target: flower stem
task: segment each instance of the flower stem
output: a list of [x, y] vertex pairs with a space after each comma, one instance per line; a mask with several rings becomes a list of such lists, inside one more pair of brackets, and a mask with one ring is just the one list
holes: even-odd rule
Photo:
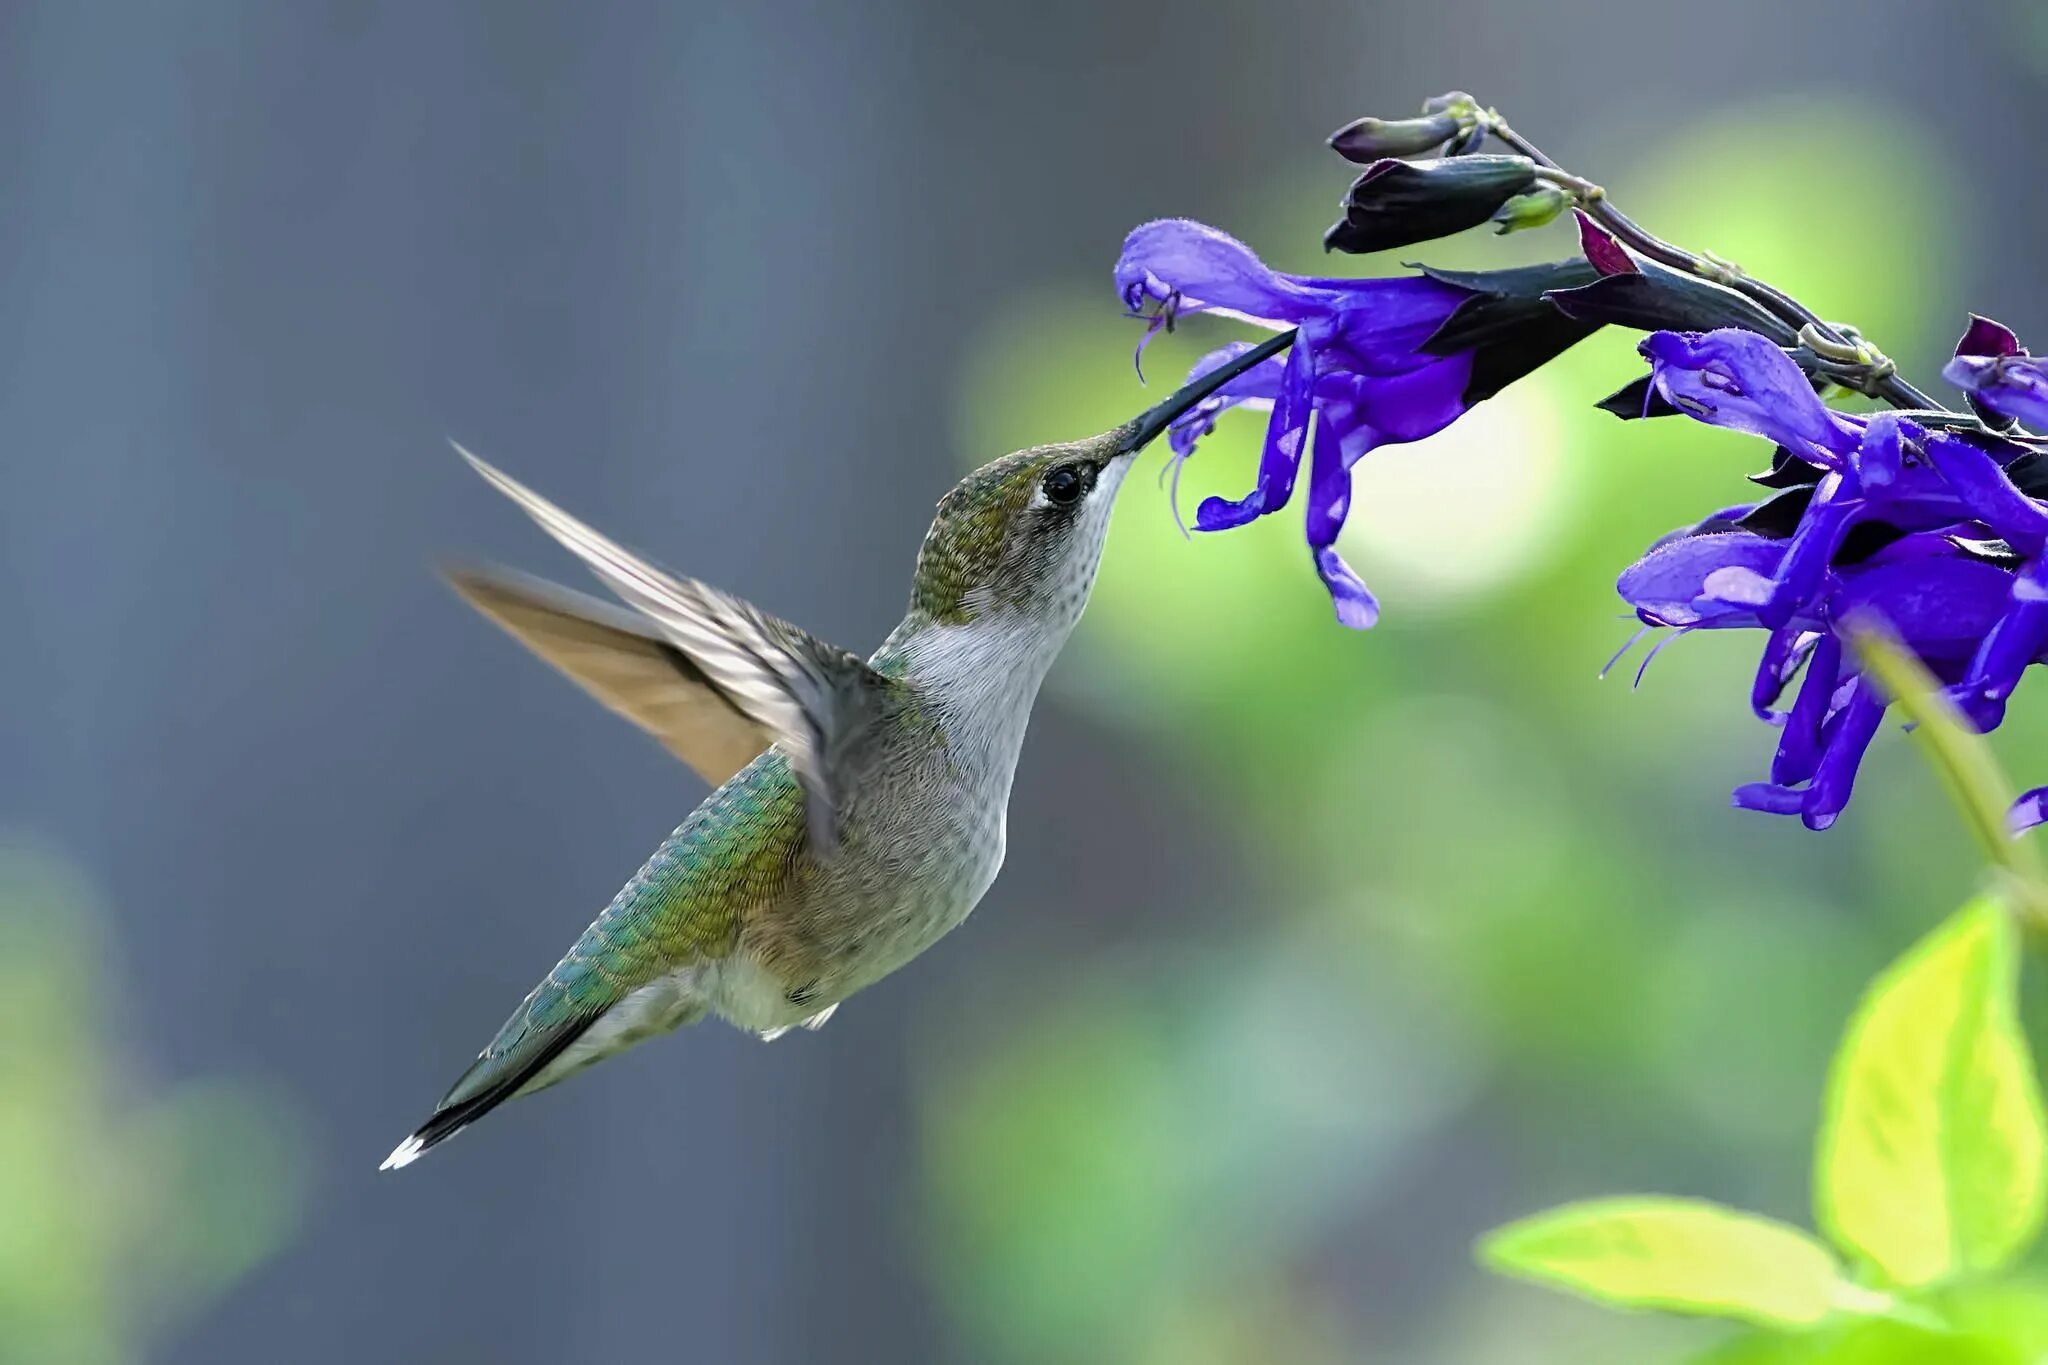
[[1984, 737], [1975, 731], [1943, 692], [1940, 683], [1883, 620], [1867, 613], [1848, 622], [1845, 633], [1863, 668], [1907, 718], [1964, 821], [1998, 871], [2005, 900], [2022, 924], [2041, 940], [2048, 941], [2048, 877], [2035, 844], [2010, 832], [2007, 819], [2016, 793]]
[[[1551, 172], [1559, 184], [1587, 186], [1596, 192], [1581, 195], [1581, 208], [1601, 226], [1638, 253], [1658, 263], [1727, 286], [1753, 300], [1796, 332], [1809, 334], [1825, 348], [1861, 357], [1871, 377], [1868, 392], [1898, 408], [1946, 411], [1922, 390], [1899, 376], [1887, 360], [1866, 343], [1825, 320], [1786, 293], [1722, 261], [1685, 250], [1650, 233], [1612, 203], [1603, 190], [1569, 172], [1512, 127], [1497, 111], [1482, 108], [1477, 115], [1482, 126], [1502, 143]], [[1958, 413], [1955, 420], [1975, 422]]]

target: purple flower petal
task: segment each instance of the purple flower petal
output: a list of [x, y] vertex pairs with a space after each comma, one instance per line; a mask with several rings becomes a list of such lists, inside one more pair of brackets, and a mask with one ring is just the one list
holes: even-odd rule
[[1994, 358], [1958, 355], [1942, 371], [1944, 378], [1994, 413], [2039, 427], [2048, 425], [2048, 359], [2021, 354]]
[[1348, 420], [1353, 413], [1325, 408], [1325, 419], [1315, 431], [1306, 499], [1305, 534], [1318, 573], [1330, 593], [1340, 621], [1354, 628], [1370, 628], [1376, 621], [1379, 607], [1361, 579], [1332, 547], [1348, 515], [1351, 495], [1351, 468], [1380, 441], [1374, 429]]
[[1771, 814], [1791, 815], [1802, 813], [1806, 799], [1806, 792], [1770, 783], [1751, 783], [1736, 788], [1732, 794], [1732, 805], [1737, 808]]
[[1700, 421], [1769, 438], [1811, 464], [1838, 470], [1857, 443], [1858, 427], [1822, 404], [1796, 363], [1768, 339], [1754, 332], [1731, 328], [1704, 333], [1657, 332], [1644, 339], [1638, 349], [1652, 364], [1653, 383], [1669, 402]]
[[[1885, 698], [1850, 668], [1835, 626], [1864, 612], [1880, 615], [1942, 683], [1973, 726], [1994, 729], [2027, 668], [2048, 661], [2048, 504], [2021, 492], [1997, 451], [1957, 433], [1933, 432], [1898, 414], [1845, 417], [1820, 404], [1790, 361], [1762, 338], [1715, 333], [1702, 337], [1659, 334], [1643, 344], [1660, 390], [1700, 419], [1764, 435], [1826, 471], [1807, 493], [1785, 493], [1747, 520], [1761, 531], [1792, 531], [1789, 539], [1707, 528], [1728, 524], [1714, 519], [1661, 540], [1618, 584], [1643, 621], [1679, 628], [1761, 626], [1770, 631], [1749, 692], [1753, 712], [1782, 729], [1766, 782], [1744, 786], [1733, 795], [1737, 807], [1799, 816], [1814, 830], [1829, 827], [1849, 802], [1864, 753], [1883, 724]], [[2048, 787], [2017, 806], [2015, 821], [2034, 824], [2048, 815]], [[1772, 710], [1803, 663], [1807, 673], [1790, 708], [1781, 715]], [[2018, 572], [2003, 549], [1977, 544], [1993, 536], [2006, 541], [2024, 562]]]
[[1471, 294], [1455, 285], [1423, 275], [1371, 280], [1316, 280], [1309, 283], [1328, 287], [1342, 299], [1331, 314], [1336, 331], [1328, 343], [1333, 360], [1325, 369], [1367, 376], [1395, 376], [1439, 361], [1443, 358], [1420, 350]]
[[1881, 723], [1885, 707], [1869, 686], [1858, 684], [1846, 703], [1825, 727], [1824, 750], [1807, 793], [1801, 816], [1808, 828], [1818, 830], [1829, 827], [1848, 803], [1860, 764]]
[[2048, 787], [2037, 787], [2023, 793], [2015, 800], [2008, 813], [2008, 830], [2016, 836], [2048, 820]]
[[1379, 614], [1378, 602], [1358, 576], [1331, 546], [1313, 550], [1313, 557], [1319, 576], [1329, 591], [1337, 617], [1341, 624], [1354, 629], [1368, 629], [1376, 624]]
[[[1269, 407], [1278, 394], [1285, 369], [1285, 360], [1275, 357], [1239, 374], [1176, 421], [1169, 430], [1168, 441], [1174, 454], [1183, 459], [1192, 453], [1195, 443], [1214, 429], [1216, 419], [1221, 413], [1241, 404], [1252, 403]], [[1251, 343], [1232, 342], [1205, 355], [1192, 366], [1186, 379], [1190, 383], [1252, 349]]]
[[1929, 460], [1970, 513], [2027, 556], [2038, 556], [2048, 542], [2048, 511], [2019, 490], [1996, 460], [1979, 446], [1947, 433], [1930, 434], [1922, 445]]
[[1753, 713], [1760, 719], [1774, 724], [1783, 720], [1772, 709], [1787, 683], [1817, 645], [1814, 633], [1798, 628], [1786, 627], [1770, 633], [1752, 684], [1751, 703]]
[[1726, 569], [1743, 569], [1761, 577], [1773, 574], [1784, 555], [1784, 543], [1745, 532], [1723, 532], [1688, 537], [1662, 544], [1621, 574], [1616, 589], [1646, 623], [1660, 626], [1745, 625], [1756, 624], [1754, 613], [1709, 597], [1706, 586], [1708, 578]]
[[1822, 730], [1838, 680], [1843, 648], [1837, 636], [1830, 632], [1822, 634], [1812, 651], [1805, 678], [1797, 698], [1786, 719], [1771, 770], [1772, 783], [1784, 785], [1812, 779], [1821, 755]]
[[1926, 661], [1969, 659], [2005, 610], [2013, 577], [2006, 569], [1958, 555], [1947, 559], [1887, 563], [1845, 575], [1845, 585], [1836, 593], [1833, 610], [1845, 620], [1864, 610], [1876, 613]]
[[1310, 457], [1310, 472], [1306, 497], [1305, 530], [1307, 542], [1312, 550], [1319, 551], [1333, 544], [1348, 515], [1351, 492], [1350, 461], [1346, 459], [1343, 436], [1349, 435], [1360, 456], [1373, 445], [1373, 433], [1367, 428], [1353, 428], [1343, 434], [1333, 431], [1327, 423], [1317, 428]]
[[1840, 496], [1844, 486], [1842, 476], [1830, 473], [1819, 484], [1805, 514], [1772, 578], [1776, 580], [1766, 601], [1758, 605], [1758, 617], [1767, 628], [1780, 629], [1818, 597], [1832, 561], [1853, 523], [1867, 509], [1862, 500]]
[[2010, 582], [2010, 607], [1983, 640], [1966, 681], [1966, 691], [1973, 690], [1989, 701], [2001, 702], [2011, 695], [2026, 667], [2039, 660], [2048, 649], [2048, 564], [2036, 559]]
[[1769, 578], [1743, 566], [1725, 566], [1710, 573], [1702, 585], [1703, 598], [1727, 606], [1753, 609], [1762, 607], [1770, 601], [1777, 587]]
[[2006, 710], [2005, 702], [1987, 698], [1981, 692], [1962, 687], [1945, 688], [1946, 694], [1973, 727], [1980, 733], [1990, 733], [2002, 725]]
[[1893, 484], [1900, 474], [1903, 462], [1903, 438], [1909, 430], [1916, 436], [1921, 434], [1916, 425], [1906, 422], [1895, 414], [1887, 412], [1870, 417], [1852, 458], [1852, 466], [1861, 485], [1867, 490], [1881, 490]]
[[1114, 273], [1118, 296], [1135, 312], [1148, 301], [1164, 304], [1177, 299], [1179, 312], [1217, 312], [1272, 326], [1296, 323], [1321, 314], [1339, 302], [1332, 291], [1311, 286], [1299, 278], [1269, 269], [1245, 244], [1212, 227], [1184, 218], [1145, 223], [1128, 234]]
[[1309, 427], [1315, 362], [1314, 346], [1297, 343], [1289, 352], [1276, 395], [1255, 485], [1247, 497], [1234, 501], [1211, 496], [1197, 508], [1196, 530], [1215, 531], [1240, 526], [1284, 507], [1291, 496]]
[[1466, 409], [1463, 396], [1471, 375], [1472, 359], [1469, 352], [1437, 360], [1397, 376], [1374, 379], [1356, 378], [1347, 385], [1353, 420], [1372, 427], [1377, 434], [1376, 444], [1419, 440], [1438, 433], [1462, 415]]

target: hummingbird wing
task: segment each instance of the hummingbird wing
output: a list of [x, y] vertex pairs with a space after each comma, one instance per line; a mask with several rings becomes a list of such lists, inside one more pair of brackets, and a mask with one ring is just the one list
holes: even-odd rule
[[671, 643], [643, 615], [530, 576], [499, 568], [451, 568], [444, 572], [449, 582], [466, 601], [579, 685], [609, 709], [640, 726], [716, 788], [773, 743], [776, 738], [735, 705], [688, 655]]
[[837, 847], [840, 818], [850, 784], [845, 780], [848, 757], [876, 718], [893, 706], [899, 688], [857, 656], [822, 641], [736, 597], [695, 580], [674, 576], [633, 554], [458, 445], [455, 449], [490, 483], [513, 500], [543, 529], [574, 553], [622, 600], [646, 615], [662, 636], [688, 658], [724, 698], [768, 733], [783, 752], [806, 797], [806, 820], [815, 856], [827, 856]]

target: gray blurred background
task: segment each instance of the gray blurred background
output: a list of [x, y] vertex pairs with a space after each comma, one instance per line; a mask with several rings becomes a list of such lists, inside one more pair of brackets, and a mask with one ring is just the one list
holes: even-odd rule
[[[1484, 1281], [1465, 1250], [1475, 1233], [1551, 1200], [1639, 1185], [1798, 1211], [1819, 1068], [1857, 982], [1963, 883], [1945, 828], [1905, 874], [1882, 861], [1902, 819], [1875, 794], [1825, 839], [1723, 809], [1770, 748], [1739, 705], [1748, 647], [1688, 646], [1637, 696], [1591, 675], [1620, 636], [1612, 573], [1760, 459], [1727, 443], [1679, 490], [1641, 449], [1579, 477], [1541, 602], [1494, 582], [1428, 610], [1388, 591], [1388, 627], [1359, 638], [1332, 625], [1289, 529], [1239, 551], [1179, 543], [1146, 479], [1126, 494], [1098, 608], [1040, 708], [1015, 794], [1008, 869], [966, 929], [823, 1029], [768, 1047], [717, 1026], [690, 1030], [505, 1112], [401, 1177], [373, 1171], [562, 948], [702, 793], [694, 777], [466, 611], [430, 573], [445, 557], [499, 558], [573, 581], [569, 564], [449, 453], [453, 436], [625, 541], [860, 650], [894, 624], [932, 504], [964, 468], [1018, 444], [1084, 435], [1142, 406], [1107, 274], [1127, 227], [1169, 213], [1218, 221], [1294, 269], [1326, 269], [1313, 237], [1348, 177], [1319, 139], [1348, 118], [1468, 87], [1615, 193], [1667, 194], [1657, 227], [1709, 247], [1725, 199], [1823, 274], [1851, 236], [1874, 292], [1902, 257], [1922, 283], [1880, 319], [1923, 375], [1972, 302], [2048, 332], [2040, 272], [1989, 250], [2002, 219], [2038, 224], [2045, 204], [2013, 141], [2048, 112], [2031, 9], [1870, 4], [1179, 3], [103, 4], [0, 5], [0, 887], [12, 888], [13, 1059], [0, 1069], [0, 1194], [22, 1215], [0, 1248], [0, 1358], [169, 1361], [1245, 1359], [1643, 1360], [1702, 1341]], [[1593, 919], [1582, 954], [1554, 911], [1454, 937], [1532, 875]], [[1698, 128], [1727, 166], [1748, 147], [1790, 172], [1683, 198]], [[1491, 629], [1556, 609], [1558, 702], [1497, 659], [1546, 640]], [[1195, 563], [1262, 564], [1271, 584], [1204, 619]], [[1450, 815], [1490, 763], [1542, 776], [1536, 801]], [[1598, 790], [1617, 813], [1571, 836], [1522, 824]], [[1630, 376], [1624, 341], [1585, 365], [1589, 399]], [[1827, 161], [1848, 199], [1807, 198], [1791, 155]], [[1800, 128], [1796, 110], [1876, 106], [1889, 121]], [[1830, 900], [1905, 879], [1889, 921]], [[1730, 884], [1736, 866], [1795, 869], [1762, 894]], [[1410, 805], [1445, 811], [1440, 847], [1401, 823]], [[1569, 463], [1585, 418], [1561, 405], [1550, 431]], [[1652, 1080], [1718, 1048], [1694, 1091]], [[1600, 735], [1637, 767], [1585, 768]], [[1253, 687], [1241, 627], [1275, 668]], [[1896, 744], [1873, 770], [1920, 781]], [[1204, 694], [1212, 662], [1246, 686]]]

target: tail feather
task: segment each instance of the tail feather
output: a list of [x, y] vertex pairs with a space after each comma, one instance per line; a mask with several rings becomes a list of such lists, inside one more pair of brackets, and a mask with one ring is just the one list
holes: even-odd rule
[[455, 1083], [433, 1114], [389, 1154], [378, 1170], [400, 1170], [518, 1093], [595, 1022], [598, 1013], [575, 1015], [543, 1034], [529, 1036], [530, 1045], [505, 1054], [489, 1050]]

